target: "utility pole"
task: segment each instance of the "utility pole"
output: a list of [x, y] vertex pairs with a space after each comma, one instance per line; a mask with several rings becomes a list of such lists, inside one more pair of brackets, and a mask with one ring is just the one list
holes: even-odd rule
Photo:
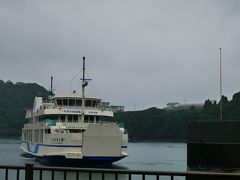
[[222, 105], [223, 107], [222, 96], [223, 93], [222, 88], [222, 51], [221, 53], [222, 48], [220, 48], [220, 120], [223, 120], [223, 109]]

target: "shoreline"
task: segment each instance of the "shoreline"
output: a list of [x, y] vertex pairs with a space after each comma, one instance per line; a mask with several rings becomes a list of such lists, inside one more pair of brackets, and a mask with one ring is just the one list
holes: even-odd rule
[[[151, 140], [147, 139], [148, 140], [144, 139], [146, 140], [142, 139], [144, 140], [129, 140], [129, 143], [186, 143], [186, 140], [184, 139], [160, 139], [154, 140], [156, 139], [149, 139]], [[7, 140], [5, 139], [14, 140], [21, 140], [21, 136], [2, 136], [1, 138], [0, 136], [0, 140]]]
[[184, 139], [158, 139], [156, 140], [152, 139], [154, 140], [129, 140], [129, 143], [162, 143], [160, 142], [165, 143], [184, 143], [188, 142]]
[[[129, 140], [129, 143], [162, 143], [160, 142], [167, 143], [187, 143], [186, 139], [144, 139], [140, 140]], [[21, 136], [13, 135], [8, 135], [10, 136], [5, 135], [3, 136], [2, 137], [1, 135], [0, 140], [2, 139], [2, 140], [6, 139], [15, 140], [21, 140]]]

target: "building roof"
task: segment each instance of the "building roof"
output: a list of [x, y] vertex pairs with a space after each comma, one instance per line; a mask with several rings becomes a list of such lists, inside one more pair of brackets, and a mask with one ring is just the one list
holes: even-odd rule
[[191, 107], [192, 106], [197, 107], [201, 107], [205, 104], [199, 103], [192, 103], [188, 104], [179, 104], [175, 106], [178, 107]]

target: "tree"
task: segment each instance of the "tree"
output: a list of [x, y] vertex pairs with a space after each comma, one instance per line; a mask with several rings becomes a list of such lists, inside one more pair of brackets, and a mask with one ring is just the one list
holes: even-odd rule
[[213, 106], [212, 102], [208, 99], [209, 100], [206, 100], [203, 107], [204, 111], [210, 111], [211, 110]]
[[29, 107], [32, 107], [34, 98], [35, 98], [40, 92], [45, 99], [48, 95], [48, 91], [45, 88], [38, 85], [39, 84], [31, 83], [17, 83], [15, 84], [10, 81], [4, 82], [0, 81], [0, 135], [3, 136], [14, 136], [18, 135], [18, 137], [21, 133], [21, 130], [25, 121], [25, 109]]

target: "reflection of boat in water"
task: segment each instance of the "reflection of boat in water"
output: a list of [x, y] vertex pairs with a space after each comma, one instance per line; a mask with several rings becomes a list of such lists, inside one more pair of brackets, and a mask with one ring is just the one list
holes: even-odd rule
[[21, 148], [25, 154], [35, 157], [39, 160], [45, 162], [70, 163], [74, 165], [80, 164], [103, 163], [111, 163], [120, 160], [128, 155], [127, 151], [128, 135], [123, 126], [115, 123], [105, 122], [101, 121], [105, 117], [113, 117], [113, 113], [111, 109], [101, 108], [100, 104], [101, 99], [95, 96], [85, 95], [85, 88], [88, 84], [88, 80], [85, 77], [85, 58], [83, 58], [82, 94], [77, 94], [57, 95], [50, 97], [48, 102], [43, 102], [42, 97], [36, 97], [34, 103], [33, 109], [27, 111], [26, 116], [27, 122], [22, 130], [22, 139]]

